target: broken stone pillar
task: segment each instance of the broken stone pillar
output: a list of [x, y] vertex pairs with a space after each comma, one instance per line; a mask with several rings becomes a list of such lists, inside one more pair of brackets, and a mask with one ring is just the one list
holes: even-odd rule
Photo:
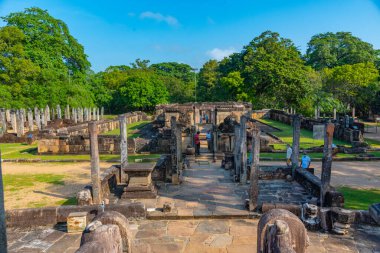
[[258, 223], [257, 244], [257, 253], [305, 253], [307, 248], [309, 239], [304, 225], [298, 217], [289, 211], [282, 209], [272, 209], [262, 215]]
[[30, 109], [28, 109], [28, 113], [27, 115], [28, 121], [29, 131], [33, 131], [34, 129], [33, 114], [32, 110]]
[[45, 118], [46, 122], [52, 121], [51, 120], [50, 109], [48, 105], [46, 105], [45, 110]]
[[337, 118], [337, 111], [335, 107], [333, 110], [333, 119], [336, 120]]
[[121, 177], [122, 182], [125, 182], [126, 177], [124, 171], [124, 169], [126, 169], [128, 165], [128, 152], [127, 133], [127, 128], [126, 117], [123, 113], [122, 115], [119, 115], [120, 139], [120, 148], [121, 168]]
[[320, 200], [321, 206], [325, 206], [325, 198], [326, 194], [330, 189], [331, 170], [332, 162], [332, 147], [334, 128], [334, 124], [332, 123], [327, 123], [325, 127], [324, 145], [322, 163], [321, 179], [321, 183]]
[[17, 126], [16, 111], [14, 110], [10, 110], [10, 120], [12, 128], [13, 131], [16, 132], [17, 132]]
[[65, 109], [65, 110], [64, 114], [65, 112], [64, 118], [67, 120], [71, 119], [70, 118], [70, 108], [68, 103]]
[[40, 114], [40, 110], [36, 107], [34, 108], [35, 118], [35, 119], [37, 127], [37, 128], [39, 131], [42, 130], [41, 118]]
[[241, 139], [240, 143], [241, 157], [241, 168], [240, 183], [242, 184], [246, 184], [247, 182], [247, 140], [246, 127], [247, 119], [245, 116], [241, 116], [240, 121], [240, 127]]
[[99, 160], [98, 139], [98, 130], [96, 122], [90, 122], [88, 123], [90, 138], [91, 170], [91, 174], [92, 190], [93, 200], [94, 204], [100, 204], [101, 202], [101, 190], [100, 179]]
[[22, 137], [24, 134], [24, 112], [21, 108], [21, 110], [18, 110], [16, 114], [17, 118], [16, 117], [17, 121], [17, 137]]
[[57, 105], [56, 107], [57, 115], [57, 119], [62, 119], [61, 109], [60, 105]]
[[252, 212], [253, 211], [257, 209], [258, 202], [259, 188], [259, 168], [260, 146], [260, 129], [255, 125], [254, 124], [251, 130], [252, 132], [252, 161], [250, 175], [250, 190], [249, 194], [250, 198], [250, 203], [249, 208]]
[[101, 107], [101, 119], [105, 118], [104, 117], [104, 107]]
[[292, 151], [293, 149], [292, 158], [292, 177], [294, 178], [295, 171], [298, 166], [298, 161], [300, 148], [300, 126], [301, 124], [299, 115], [294, 115], [293, 118], [293, 138]]

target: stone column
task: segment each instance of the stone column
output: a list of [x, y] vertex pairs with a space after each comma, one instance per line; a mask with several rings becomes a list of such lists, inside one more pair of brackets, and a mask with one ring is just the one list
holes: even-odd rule
[[96, 108], [93, 108], [93, 113], [92, 120], [95, 120], [93, 121], [97, 120], [96, 113]]
[[6, 219], [4, 203], [4, 191], [2, 173], [2, 162], [1, 149], [0, 152], [0, 252], [2, 252], [6, 253], [7, 251], [7, 243], [6, 224]]
[[5, 109], [0, 109], [0, 126], [2, 129], [1, 135], [5, 134], [7, 131], [6, 115]]
[[41, 120], [40, 111], [36, 106], [34, 109], [35, 117], [35, 119], [37, 127], [37, 128], [39, 131], [42, 130]]
[[85, 121], [89, 121], [88, 114], [88, 108], [84, 108], [83, 111], [84, 122]]
[[332, 145], [333, 141], [334, 125], [333, 123], [327, 123], [325, 127], [324, 143], [323, 156], [322, 162], [321, 181], [321, 187], [320, 196], [321, 206], [325, 206], [325, 196], [327, 191], [329, 191], [330, 187], [331, 172], [332, 160]]
[[64, 113], [64, 119], [69, 120], [70, 118], [70, 109], [68, 104], [65, 108]]
[[319, 109], [315, 108], [315, 119], [318, 119], [318, 110]]
[[242, 184], [246, 184], [247, 182], [247, 141], [246, 126], [247, 120], [246, 116], [242, 115], [240, 119], [240, 125], [241, 139], [240, 143], [241, 157], [241, 167], [240, 183]]
[[11, 122], [10, 110], [8, 109], [6, 109], [5, 113], [6, 111], [6, 120], [7, 122]]
[[352, 118], [355, 118], [355, 107], [352, 107]]
[[44, 129], [47, 125], [46, 119], [46, 115], [44, 111], [45, 110], [41, 108], [40, 112], [42, 113], [40, 113], [41, 117], [41, 129]]
[[100, 179], [99, 160], [98, 139], [98, 131], [96, 122], [90, 122], [88, 123], [90, 138], [91, 162], [91, 176], [92, 188], [93, 200], [94, 204], [100, 204], [101, 202], [101, 190]]
[[105, 118], [104, 117], [104, 107], [101, 107], [101, 119]]
[[24, 114], [23, 110], [19, 110], [18, 112], [17, 110], [17, 137], [22, 137], [24, 134]]
[[170, 120], [171, 126], [171, 136], [170, 143], [171, 161], [171, 165], [172, 165], [171, 169], [171, 173], [172, 183], [174, 184], [178, 184], [180, 183], [179, 178], [179, 174], [181, 155], [181, 131], [178, 129], [176, 119], [173, 115]]
[[252, 135], [252, 161], [250, 175], [250, 190], [249, 194], [250, 198], [250, 203], [249, 207], [250, 211], [253, 211], [257, 209], [258, 202], [259, 188], [259, 181], [258, 177], [259, 173], [259, 168], [260, 146], [260, 129], [255, 125], [254, 124], [251, 131]]
[[28, 109], [28, 113], [27, 115], [28, 121], [29, 131], [33, 131], [34, 129], [33, 114], [32, 110], [30, 109]]
[[79, 123], [78, 122], [78, 109], [76, 108], [72, 108], [72, 116], [75, 124]]
[[337, 116], [337, 111], [335, 107], [333, 110], [333, 119], [336, 120]]
[[45, 124], [49, 121], [50, 121], [50, 109], [48, 105], [45, 107], [45, 109], [44, 114], [46, 123]]
[[58, 119], [62, 119], [61, 109], [60, 105], [57, 105], [56, 108], [57, 113], [57, 117]]
[[51, 116], [50, 120], [52, 121], [56, 118], [55, 115], [55, 109], [53, 108], [51, 108]]
[[240, 157], [240, 139], [241, 131], [240, 133], [241, 128], [239, 126], [235, 126], [234, 129], [234, 167], [235, 181], [238, 181], [240, 178], [240, 170], [241, 166]]
[[25, 123], [27, 120], [26, 110], [24, 109], [20, 109], [21, 112], [22, 110], [23, 120]]
[[78, 115], [78, 120], [80, 123], [83, 122], [83, 108], [79, 108], [77, 109]]
[[96, 120], [99, 121], [100, 119], [99, 108], [97, 108], [97, 115]]
[[294, 179], [294, 177], [295, 171], [298, 166], [298, 161], [300, 148], [300, 119], [299, 115], [294, 115], [293, 118], [293, 138], [292, 151], [293, 149], [292, 158], [292, 175]]
[[10, 109], [10, 118], [12, 129], [16, 134], [17, 131], [17, 122], [16, 115], [16, 111], [12, 109], [11, 111]]
[[200, 123], [200, 113], [199, 109], [195, 107], [194, 112], [194, 117], [195, 125]]
[[126, 168], [128, 165], [128, 154], [127, 135], [127, 128], [126, 117], [123, 113], [121, 116], [120, 114], [118, 120], [119, 118], [120, 136], [120, 146], [121, 164], [121, 168], [122, 170]]
[[215, 110], [213, 109], [211, 109], [210, 115], [211, 113], [210, 118], [210, 122], [215, 125], [216, 125], [216, 122], [215, 117], [216, 119], [215, 114]]
[[213, 153], [213, 162], [216, 162], [217, 144], [218, 145], [217, 141], [218, 135], [217, 128], [214, 124], [213, 126], [213, 132], [212, 139], [213, 147], [212, 145]]

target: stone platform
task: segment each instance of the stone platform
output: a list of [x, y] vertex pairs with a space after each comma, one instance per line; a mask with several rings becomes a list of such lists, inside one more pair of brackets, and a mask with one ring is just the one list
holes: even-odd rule
[[[179, 220], [174, 221], [164, 220], [159, 221], [143, 220], [138, 220], [130, 221], [130, 228], [133, 236], [132, 245], [132, 253], [211, 253], [215, 252], [228, 253], [249, 253], [256, 252], [257, 234], [257, 227], [258, 219], [204, 219], [200, 220], [187, 220], [183, 221]], [[73, 253], [79, 248], [80, 238], [81, 234], [66, 234], [64, 226], [52, 228], [35, 228], [31, 230], [8, 229], [7, 233], [8, 237], [9, 253], [23, 252], [28, 253], [38, 253], [42, 252], [61, 253]], [[351, 227], [349, 236], [338, 236], [330, 234], [324, 234], [316, 232], [308, 232], [310, 240], [310, 245], [307, 250], [308, 253], [316, 253], [339, 252], [345, 253], [358, 252], [380, 252], [380, 227], [374, 227], [361, 225]]]

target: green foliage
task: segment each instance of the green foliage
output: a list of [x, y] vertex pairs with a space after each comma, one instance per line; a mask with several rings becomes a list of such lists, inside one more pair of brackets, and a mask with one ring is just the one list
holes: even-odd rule
[[321, 70], [325, 68], [332, 68], [338, 66], [357, 63], [374, 62], [379, 59], [378, 54], [371, 44], [367, 43], [347, 32], [339, 32], [335, 33], [327, 32], [329, 33], [318, 34], [312, 37], [309, 43], [305, 57], [307, 64], [311, 66], [317, 70]]
[[218, 67], [219, 63], [215, 60], [211, 60], [207, 62], [206, 62], [200, 70], [199, 75], [197, 86], [197, 90], [198, 98], [199, 101], [212, 101], [219, 100], [220, 97], [223, 97], [219, 94], [224, 91], [218, 87], [217, 88], [218, 80]]
[[8, 26], [0, 28], [0, 68], [0, 95], [2, 99], [0, 106], [11, 107], [32, 107], [36, 105], [42, 107], [47, 104], [52, 105], [60, 104], [64, 107], [67, 103], [74, 106], [85, 105], [93, 105], [93, 98], [86, 80], [86, 76], [90, 66], [82, 46], [70, 34], [66, 24], [62, 21], [54, 18], [45, 11], [38, 8], [29, 8], [22, 12], [12, 13], [3, 18]]

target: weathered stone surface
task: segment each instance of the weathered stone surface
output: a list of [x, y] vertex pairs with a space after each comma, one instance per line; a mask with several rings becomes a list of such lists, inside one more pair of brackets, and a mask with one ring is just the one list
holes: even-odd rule
[[70, 213], [67, 219], [67, 231], [68, 233], [72, 233], [83, 232], [87, 225], [87, 212], [73, 212], [75, 213]]
[[380, 203], [375, 203], [377, 204], [372, 204], [369, 209], [369, 213], [373, 220], [375, 220], [380, 226]]
[[257, 252], [260, 253], [273, 252], [268, 250], [272, 250], [266, 248], [265, 236], [272, 225], [278, 220], [280, 220], [287, 223], [289, 231], [291, 243], [290, 244], [295, 252], [300, 253], [306, 252], [306, 248], [308, 244], [308, 239], [307, 232], [303, 224], [297, 216], [286, 210], [280, 209], [274, 209], [267, 212], [261, 217], [258, 225], [257, 248]]
[[[123, 251], [121, 234], [118, 225], [103, 225], [97, 226], [93, 229], [93, 223], [90, 223], [82, 235], [81, 242], [81, 248], [78, 249], [77, 253], [122, 253]], [[88, 244], [88, 246], [85, 245]]]
[[76, 196], [77, 202], [78, 205], [81, 206], [91, 205], [93, 204], [92, 195], [90, 189], [86, 189], [79, 191]]

